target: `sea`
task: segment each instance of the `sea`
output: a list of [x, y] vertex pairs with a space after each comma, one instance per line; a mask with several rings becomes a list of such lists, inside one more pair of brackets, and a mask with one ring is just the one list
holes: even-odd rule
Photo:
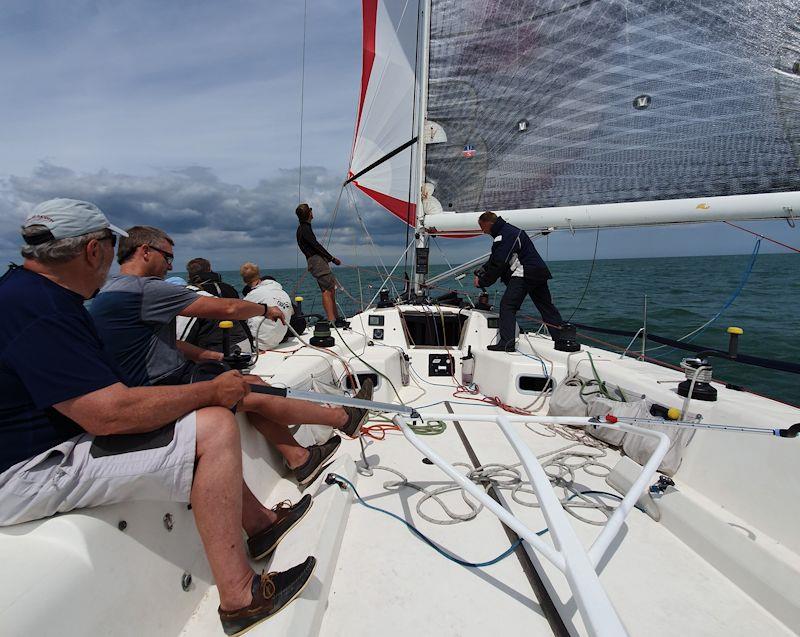
[[[754, 356], [800, 363], [800, 254], [759, 254], [753, 260], [753, 255], [739, 255], [584, 261], [549, 261], [553, 278], [550, 287], [554, 301], [564, 318], [588, 325], [634, 332], [643, 326], [646, 304], [647, 333], [678, 339], [700, 327], [720, 313], [712, 323], [688, 340], [694, 344], [727, 350], [729, 326], [741, 327], [745, 333], [739, 337], [739, 352]], [[715, 378], [745, 387], [754, 392], [791, 404], [800, 405], [800, 375], [716, 359], [712, 359]], [[383, 287], [392, 288], [375, 266], [333, 268], [345, 291], [337, 293], [337, 301], [346, 315], [352, 315]], [[320, 294], [315, 282], [305, 271], [292, 268], [264, 271], [278, 280], [289, 293], [304, 296], [304, 312], [322, 312]], [[602, 341], [624, 348], [631, 338], [611, 336], [579, 329], [579, 341], [604, 348]], [[649, 341], [645, 355], [673, 364], [690, 355]], [[469, 275], [460, 281], [452, 279], [440, 283], [433, 294], [446, 294], [450, 289], [478, 298]], [[538, 313], [529, 299], [517, 315], [522, 329], [536, 329]], [[237, 270], [220, 272], [224, 280], [241, 291], [242, 282]], [[497, 308], [504, 286], [500, 282], [489, 289], [491, 303]], [[399, 290], [402, 286], [402, 264], [390, 280]], [[448, 266], [430, 265], [430, 275], [445, 271]], [[641, 352], [641, 341], [637, 340], [631, 348]]]

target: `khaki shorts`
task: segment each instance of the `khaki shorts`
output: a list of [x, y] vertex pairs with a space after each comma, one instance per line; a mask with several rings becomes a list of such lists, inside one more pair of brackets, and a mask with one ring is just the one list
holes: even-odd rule
[[133, 500], [147, 500], [189, 502], [194, 468], [196, 444], [196, 415], [193, 411], [172, 424], [144, 434], [97, 436], [83, 434], [66, 441], [34, 457], [11, 467], [0, 475], [0, 527], [48, 517], [60, 512]]
[[335, 290], [337, 282], [335, 277], [332, 272], [328, 263], [321, 255], [313, 255], [307, 259], [308, 266], [308, 270], [316, 280], [322, 292], [327, 291]]

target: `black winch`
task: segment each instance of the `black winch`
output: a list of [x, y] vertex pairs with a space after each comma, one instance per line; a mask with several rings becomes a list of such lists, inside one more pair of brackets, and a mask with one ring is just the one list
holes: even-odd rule
[[559, 329], [559, 334], [555, 339], [554, 347], [557, 351], [572, 352], [580, 351], [580, 345], [577, 341], [575, 326], [570, 323], [563, 323]]
[[707, 359], [703, 358], [686, 358], [681, 361], [681, 365], [686, 375], [686, 379], [678, 385], [677, 392], [680, 396], [687, 397], [691, 390], [691, 398], [704, 401], [712, 402], [717, 400], [717, 390], [709, 384], [712, 378], [712, 368]]
[[331, 333], [330, 323], [326, 320], [319, 320], [315, 323], [314, 330], [314, 334], [310, 340], [310, 345], [318, 347], [331, 347], [335, 345], [335, 340]]

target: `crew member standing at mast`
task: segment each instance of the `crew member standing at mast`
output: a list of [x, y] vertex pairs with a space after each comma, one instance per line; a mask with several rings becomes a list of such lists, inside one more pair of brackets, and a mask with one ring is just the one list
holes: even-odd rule
[[553, 303], [547, 282], [552, 275], [527, 234], [522, 230], [508, 223], [489, 210], [480, 216], [478, 221], [482, 232], [494, 237], [489, 261], [476, 274], [474, 282], [476, 287], [484, 288], [493, 285], [499, 278], [508, 286], [500, 302], [499, 321], [499, 341], [487, 348], [492, 351], [511, 351], [515, 349], [516, 315], [526, 296], [530, 295], [531, 299], [541, 315], [553, 340], [558, 340], [563, 322], [561, 315]]
[[305, 203], [301, 203], [296, 209], [296, 213], [299, 223], [296, 235], [298, 247], [307, 259], [308, 270], [316, 280], [322, 293], [322, 303], [326, 314], [329, 321], [339, 327], [347, 327], [344, 318], [338, 318], [335, 296], [337, 281], [330, 268], [329, 262], [341, 266], [341, 261], [329, 253], [318, 241], [311, 226], [313, 215], [313, 209]]

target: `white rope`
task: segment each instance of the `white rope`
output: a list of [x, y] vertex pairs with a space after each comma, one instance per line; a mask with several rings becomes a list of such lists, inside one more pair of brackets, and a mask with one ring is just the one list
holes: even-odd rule
[[[576, 473], [582, 470], [589, 475], [597, 477], [606, 477], [613, 468], [600, 460], [608, 454], [606, 444], [585, 434], [582, 429], [574, 429], [554, 424], [549, 424], [544, 427], [553, 435], [545, 437], [560, 436], [573, 443], [537, 456], [553, 487], [563, 489], [561, 503], [566, 512], [581, 521], [591, 525], [602, 526], [611, 516], [616, 508], [601, 501], [602, 494], [586, 495], [575, 486]], [[433, 524], [450, 525], [472, 520], [482, 511], [483, 505], [473, 501], [457, 483], [450, 482], [434, 489], [427, 488], [408, 480], [406, 476], [394, 468], [381, 465], [370, 466], [367, 459], [363, 436], [360, 436], [361, 462], [357, 468], [360, 474], [370, 477], [374, 475], [374, 470], [381, 470], [395, 475], [400, 479], [383, 482], [383, 489], [396, 490], [407, 486], [423, 495], [416, 505], [416, 512], [423, 519]], [[465, 477], [486, 490], [492, 489], [510, 491], [512, 499], [522, 506], [536, 508], [540, 506], [537, 500], [530, 501], [519, 498], [522, 493], [535, 497], [535, 493], [523, 476], [520, 468], [522, 463], [509, 464], [491, 463], [474, 468], [464, 462], [455, 462], [452, 466], [466, 468]], [[453, 491], [458, 491], [468, 510], [463, 513], [452, 510], [440, 496]], [[423, 507], [430, 499], [440, 506], [446, 518], [435, 518], [422, 511]], [[601, 513], [606, 520], [592, 520], [581, 513], [588, 509]], [[540, 435], [544, 435], [526, 424], [529, 429]]]

